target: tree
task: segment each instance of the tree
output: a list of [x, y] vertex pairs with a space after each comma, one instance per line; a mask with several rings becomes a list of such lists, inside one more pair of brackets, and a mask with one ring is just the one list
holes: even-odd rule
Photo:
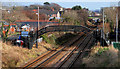
[[38, 17], [37, 17], [36, 13], [31, 12], [33, 11], [27, 10], [23, 12], [25, 13], [24, 14], [30, 19], [37, 20]]
[[[112, 33], [112, 30], [114, 30], [114, 26], [116, 26], [116, 17], [117, 9], [119, 8], [115, 7], [116, 8], [111, 7], [107, 7], [105, 8], [104, 9], [104, 14], [106, 15], [106, 19], [107, 19], [109, 24], [111, 24], [109, 26]], [[103, 10], [102, 8], [101, 11]]]
[[89, 9], [84, 7], [83, 9], [85, 9], [85, 10], [89, 11]]
[[[4, 11], [2, 12], [2, 19], [5, 20], [6, 22], [8, 22], [8, 23], [14, 23], [16, 20], [29, 20], [29, 18], [26, 16], [26, 14], [24, 13], [23, 9], [19, 7], [16, 7], [17, 10], [13, 10], [11, 9], [9, 12], [8, 11]], [[19, 11], [18, 11], [19, 10]], [[27, 13], [27, 12], [26, 13]]]
[[[2, 23], [1, 31], [2, 33], [1, 35], [3, 43], [7, 40], [8, 34], [10, 27], [10, 23], [9, 26], [7, 27], [7, 31], [3, 30], [4, 25], [3, 27], [4, 23]], [[3, 31], [4, 31], [5, 32], [3, 32]]]
[[77, 17], [78, 19], [76, 11], [73, 10], [73, 11], [62, 14], [64, 15], [62, 16], [64, 20], [63, 19], [64, 23], [75, 24], [75, 21], [77, 21]]
[[[120, 30], [120, 13], [119, 10], [120, 12], [120, 7], [118, 7], [118, 20], [119, 20], [118, 24], [119, 26], [118, 26]], [[120, 6], [120, 1], [119, 4]]]
[[44, 5], [50, 5], [50, 3], [48, 2], [44, 2]]
[[86, 25], [88, 19], [88, 15], [87, 11], [85, 11], [82, 9], [77, 11], [78, 17], [79, 22], [81, 22], [81, 25]]
[[72, 10], [81, 10], [83, 8], [80, 6], [74, 6], [73, 5]]
[[74, 25], [85, 25], [85, 23], [86, 23], [88, 19], [88, 15], [87, 12], [81, 9], [82, 10], [71, 10], [70, 12], [64, 13], [62, 17], [63, 17], [64, 20], [63, 21], [64, 23], [68, 23]]

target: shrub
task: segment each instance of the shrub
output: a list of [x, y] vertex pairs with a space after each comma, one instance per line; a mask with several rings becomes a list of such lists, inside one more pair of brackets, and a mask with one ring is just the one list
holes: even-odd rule
[[88, 56], [83, 58], [83, 63], [84, 65], [85, 63], [86, 67], [117, 67], [115, 66], [120, 67], [120, 65], [117, 63], [119, 63], [118, 58], [119, 60], [118, 56], [118, 52], [120, 52], [111, 46], [109, 47], [101, 47], [95, 46], [97, 47], [93, 47], [91, 52]]

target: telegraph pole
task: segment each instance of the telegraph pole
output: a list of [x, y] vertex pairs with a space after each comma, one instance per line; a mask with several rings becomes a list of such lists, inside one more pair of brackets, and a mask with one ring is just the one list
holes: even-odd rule
[[104, 37], [104, 8], [103, 10], [103, 39]]
[[38, 31], [39, 29], [39, 6], [38, 8]]
[[38, 9], [38, 21], [37, 30], [36, 41], [36, 48], [38, 48], [38, 41], [37, 43], [38, 36], [39, 24], [39, 6]]
[[118, 42], [118, 11], [116, 14], [116, 42]]
[[104, 44], [104, 7], [103, 10], [103, 29], [102, 33], [103, 39], [103, 46]]

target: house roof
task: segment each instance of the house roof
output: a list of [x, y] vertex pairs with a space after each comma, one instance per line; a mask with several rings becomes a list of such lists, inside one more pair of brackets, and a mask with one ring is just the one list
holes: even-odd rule
[[[16, 22], [38, 22], [38, 20], [16, 20]], [[39, 20], [39, 22], [56, 22], [58, 21], [54, 21], [44, 20]]]
[[38, 10], [34, 9], [32, 11], [36, 12]]
[[67, 8], [64, 10], [71, 10], [71, 8]]

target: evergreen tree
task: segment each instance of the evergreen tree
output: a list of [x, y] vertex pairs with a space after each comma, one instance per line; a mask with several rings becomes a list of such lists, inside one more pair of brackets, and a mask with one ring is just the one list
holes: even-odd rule
[[80, 6], [74, 6], [73, 5], [72, 10], [81, 10], [83, 8]]

